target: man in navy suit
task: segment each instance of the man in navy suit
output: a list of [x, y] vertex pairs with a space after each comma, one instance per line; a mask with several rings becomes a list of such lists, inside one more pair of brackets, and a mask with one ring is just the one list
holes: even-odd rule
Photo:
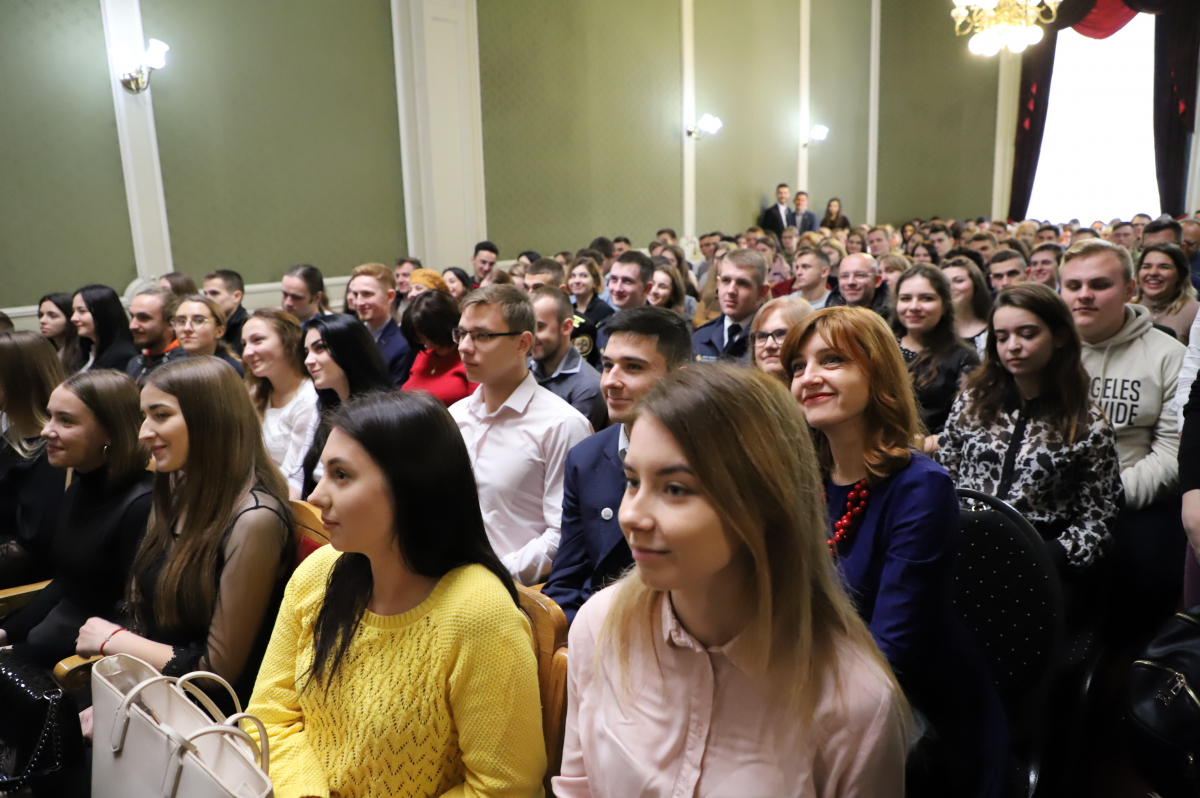
[[391, 314], [391, 307], [395, 294], [395, 277], [393, 271], [382, 264], [370, 263], [354, 268], [347, 289], [348, 299], [352, 299], [358, 317], [367, 327], [378, 347], [394, 384], [398, 389], [407, 380], [415, 355]]
[[774, 232], [776, 236], [782, 236], [783, 230], [796, 225], [796, 215], [788, 206], [790, 195], [790, 189], [788, 185], [782, 183], [777, 186], [776, 193], [777, 204], [765, 209], [760, 216], [759, 225], [764, 231]]
[[815, 213], [807, 209], [809, 200], [807, 192], [803, 191], [798, 191], [794, 198], [795, 212], [795, 222], [799, 233], [802, 234], [806, 232], [818, 230], [818, 220]]
[[692, 347], [696, 361], [733, 360], [746, 360], [749, 356], [749, 334], [754, 315], [770, 292], [770, 285], [766, 282], [767, 264], [761, 253], [752, 249], [739, 249], [728, 253], [721, 263], [717, 291], [722, 315], [698, 328], [692, 337]]
[[607, 319], [611, 336], [604, 353], [601, 387], [612, 425], [577, 444], [568, 453], [565, 470], [560, 545], [542, 592], [560, 604], [570, 623], [585, 600], [617, 578], [634, 562], [617, 517], [626, 486], [622, 460], [628, 444], [628, 427], [637, 404], [669, 371], [685, 366], [692, 352], [685, 322], [677, 313], [661, 308], [644, 306], [616, 313]]

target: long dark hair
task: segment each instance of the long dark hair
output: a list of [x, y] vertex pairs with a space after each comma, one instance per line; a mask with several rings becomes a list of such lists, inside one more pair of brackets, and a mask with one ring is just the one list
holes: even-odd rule
[[72, 296], [64, 292], [56, 292], [42, 297], [38, 302], [38, 309], [44, 302], [51, 302], [64, 314], [66, 321], [63, 334], [64, 340], [62, 347], [58, 349], [59, 358], [68, 374], [78, 370], [83, 363], [81, 356], [81, 344], [76, 326], [70, 321], [73, 314]]
[[92, 316], [96, 339], [95, 342], [85, 338], [80, 340], [82, 358], [85, 362], [93, 350], [97, 357], [104, 353], [117, 341], [126, 341], [132, 345], [132, 336], [128, 326], [129, 320], [116, 291], [107, 285], [91, 284], [77, 290], [73, 296], [81, 296], [85, 305]]
[[400, 327], [411, 348], [418, 350], [424, 349], [421, 336], [438, 346], [453, 346], [452, 330], [458, 325], [461, 315], [457, 301], [447, 293], [435, 290], [423, 292], [411, 300], [402, 317]]
[[938, 295], [942, 306], [942, 317], [933, 329], [924, 337], [922, 350], [908, 366], [916, 388], [926, 388], [936, 379], [939, 367], [955, 350], [966, 346], [957, 334], [949, 280], [938, 267], [925, 264], [917, 264], [906, 270], [896, 282], [891, 301], [891, 328], [898, 338], [906, 334], [907, 330], [902, 324], [896, 311], [896, 303], [903, 283], [910, 279], [922, 277], [928, 281]]
[[[393, 532], [405, 567], [420, 575], [438, 579], [457, 567], [472, 564], [483, 565], [497, 577], [519, 607], [519, 597], [511, 576], [494, 551], [486, 533], [469, 455], [456, 423], [439, 400], [422, 392], [370, 394], [350, 400], [333, 415], [329, 423], [356, 441], [386, 475], [394, 510]], [[328, 688], [357, 630], [374, 588], [370, 560], [362, 553], [342, 553], [327, 580], [323, 603], [314, 626], [314, 658], [305, 687], [314, 680]], [[423, 452], [422, 458], [411, 457], [412, 452]]]
[[[829, 200], [823, 217], [819, 226], [831, 229], [836, 229], [849, 228], [850, 224], [844, 213], [844, 208], [840, 199], [835, 196]], [[838, 204], [838, 212], [836, 217], [831, 214], [831, 204], [836, 201]]]
[[[378, 348], [363, 323], [347, 314], [316, 315], [304, 323], [301, 341], [306, 340], [309, 329], [318, 331], [333, 360], [345, 372], [351, 397], [372, 391], [392, 391], [393, 384]], [[342, 404], [334, 389], [319, 389], [318, 394], [318, 410], [323, 416], [303, 463], [305, 495], [315, 486], [312, 477], [329, 434], [329, 420], [325, 415]]]
[[969, 395], [966, 416], [975, 418], [981, 426], [990, 426], [1005, 408], [1019, 406], [1021, 397], [1014, 378], [1000, 361], [993, 323], [995, 312], [1004, 307], [1020, 308], [1034, 314], [1045, 323], [1056, 340], [1061, 343], [1043, 371], [1044, 383], [1039, 399], [1039, 415], [1047, 419], [1067, 443], [1076, 442], [1081, 427], [1087, 428], [1090, 405], [1089, 390], [1090, 378], [1082, 363], [1080, 338], [1067, 304], [1055, 291], [1042, 284], [1028, 282], [1006, 287], [999, 294], [988, 322], [988, 341], [984, 364], [972, 372], [967, 384]]
[[310, 296], [315, 297], [320, 293], [320, 299], [318, 303], [318, 309], [326, 312], [330, 310], [322, 273], [320, 269], [310, 264], [297, 264], [286, 271], [284, 276], [292, 276], [300, 278], [305, 284]]

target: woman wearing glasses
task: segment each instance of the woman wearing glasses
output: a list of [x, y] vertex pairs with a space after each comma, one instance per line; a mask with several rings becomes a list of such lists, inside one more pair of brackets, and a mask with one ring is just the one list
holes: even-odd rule
[[751, 360], [754, 366], [786, 383], [790, 383], [781, 360], [782, 347], [788, 331], [813, 311], [808, 302], [799, 297], [786, 296], [769, 300], [756, 314], [752, 323], [750, 337], [752, 343]]
[[245, 376], [242, 364], [230, 351], [228, 346], [222, 339], [225, 332], [225, 317], [219, 306], [210, 298], [196, 293], [181, 300], [170, 322], [181, 345], [192, 357], [205, 356], [215, 356], [232, 366], [240, 377]]

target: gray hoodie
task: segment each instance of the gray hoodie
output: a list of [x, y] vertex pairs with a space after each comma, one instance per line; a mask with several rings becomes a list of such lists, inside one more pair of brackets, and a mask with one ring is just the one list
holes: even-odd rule
[[1149, 310], [1144, 306], [1132, 304], [1125, 307], [1126, 322], [1117, 333], [1103, 342], [1083, 345], [1083, 363], [1091, 378], [1091, 396], [1115, 431], [1123, 485], [1128, 509], [1140, 509], [1176, 491], [1178, 486], [1178, 419], [1172, 403], [1186, 348], [1180, 342], [1153, 327]]

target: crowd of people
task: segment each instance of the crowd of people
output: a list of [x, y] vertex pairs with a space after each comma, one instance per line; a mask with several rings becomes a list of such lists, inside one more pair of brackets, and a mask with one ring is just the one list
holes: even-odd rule
[[[700, 236], [693, 255], [665, 228], [643, 250], [621, 236], [546, 257], [528, 250], [502, 269], [496, 245], [480, 241], [465, 268], [429, 269], [414, 257], [354, 267], [338, 312], [317, 267], [297, 264], [282, 275], [280, 309], [247, 310], [239, 273], [169, 274], [127, 299], [103, 284], [45, 296], [38, 304], [39, 331], [0, 331], [0, 588], [51, 579], [31, 604], [0, 620], [0, 645], [48, 670], [68, 655], [134, 654], [169, 676], [202, 669], [222, 675], [268, 730], [276, 795], [442, 794], [464, 784], [479, 794], [539, 795], [547, 764], [535, 660], [516, 585], [533, 586], [559, 604], [571, 624], [565, 752], [552, 786], [557, 796], [664, 794], [1003, 796], [1010, 776], [1009, 722], [982, 650], [949, 601], [961, 531], [958, 487], [1005, 500], [1039, 532], [1067, 593], [1068, 629], [1101, 627], [1118, 645], [1141, 646], [1181, 601], [1200, 602], [1200, 569], [1188, 543], [1200, 544], [1200, 469], [1185, 455], [1200, 445], [1192, 388], [1200, 362], [1200, 221], [1140, 218], [1090, 226], [925, 219], [892, 226], [853, 226], [833, 199], [821, 219], [783, 184], [755, 228]], [[317, 507], [332, 545], [298, 557], [291, 501]], [[90, 733], [91, 709], [80, 695], [82, 729]]]

